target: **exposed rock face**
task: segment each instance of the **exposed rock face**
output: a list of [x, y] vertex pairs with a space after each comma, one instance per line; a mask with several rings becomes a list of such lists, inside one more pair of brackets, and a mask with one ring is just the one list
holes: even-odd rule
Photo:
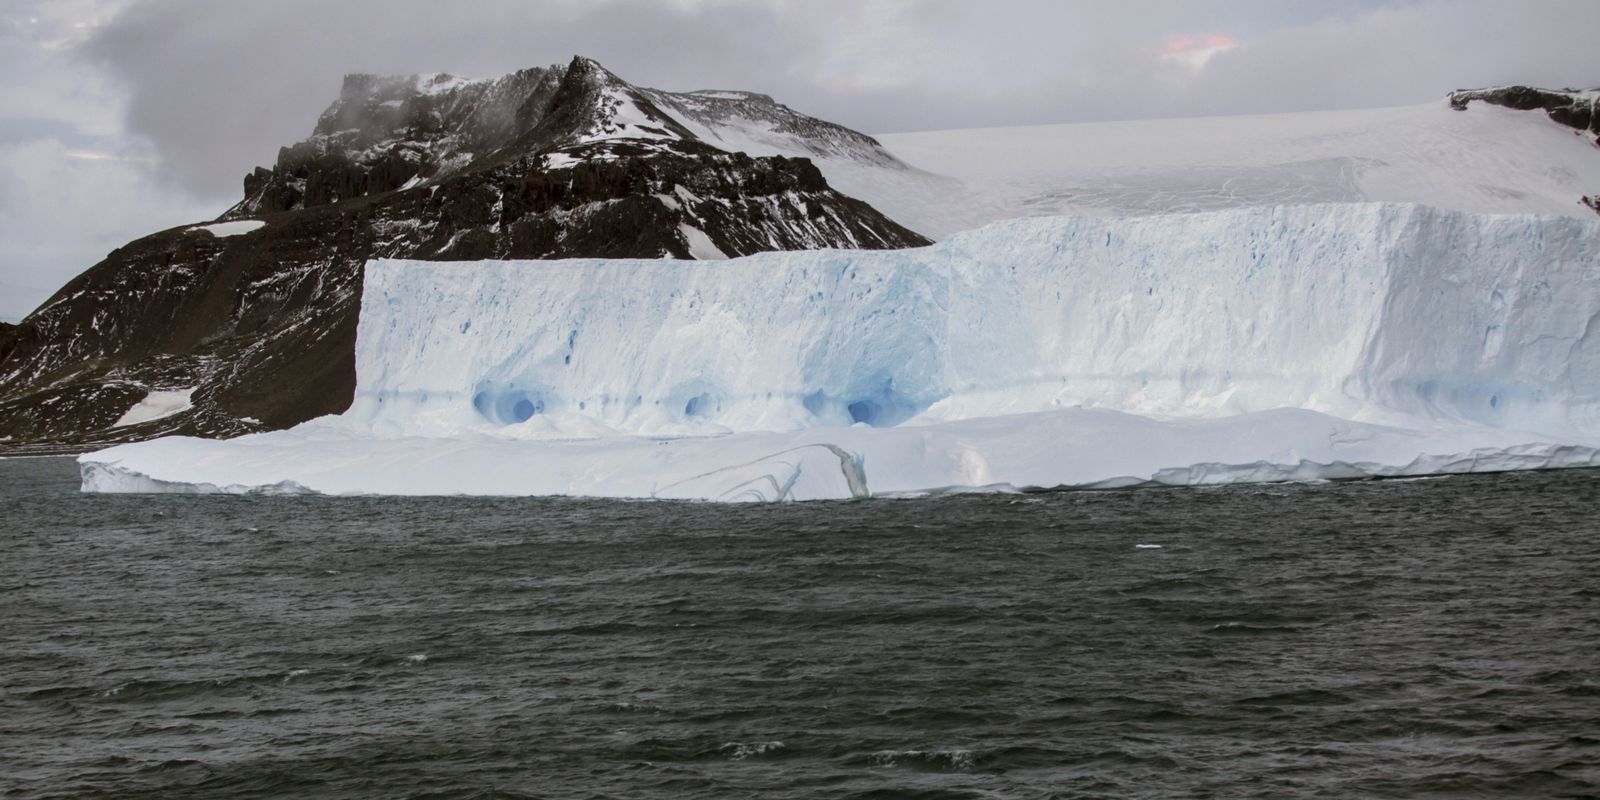
[[[36, 452], [178, 434], [221, 436], [285, 427], [348, 407], [354, 387], [354, 339], [364, 261], [376, 257], [439, 259], [610, 257], [718, 258], [774, 249], [909, 247], [928, 243], [861, 202], [835, 192], [807, 159], [733, 153], [727, 142], [754, 140], [776, 152], [848, 152], [883, 163], [896, 164], [870, 137], [794, 113], [762, 96], [719, 92], [705, 98], [638, 89], [581, 57], [565, 67], [524, 70], [496, 80], [468, 82], [444, 76], [390, 78], [351, 76], [309, 140], [281, 150], [277, 165], [245, 177], [245, 198], [213, 224], [172, 229], [134, 241], [75, 279], [19, 325], [0, 327], [0, 450]], [[125, 413], [152, 391], [192, 389], [190, 409], [119, 428]]]
[[1570, 89], [1555, 91], [1523, 86], [1508, 86], [1483, 89], [1455, 91], [1449, 95], [1450, 105], [1457, 110], [1466, 110], [1470, 102], [1477, 101], [1519, 110], [1544, 110], [1553, 121], [1592, 136], [1600, 143], [1600, 88], [1583, 91]]
[[527, 69], [493, 80], [467, 81], [447, 75], [389, 76], [347, 75], [339, 99], [321, 116], [311, 138], [281, 150], [274, 169], [259, 168], [245, 178], [245, 198], [223, 218], [244, 218], [379, 194], [425, 181], [434, 182], [503, 154], [552, 153], [561, 164], [575, 157], [604, 156], [617, 146], [634, 155], [698, 144], [755, 155], [844, 156], [895, 167], [900, 164], [871, 137], [838, 125], [802, 115], [761, 94], [730, 91], [671, 93], [632, 86], [591, 60], [579, 58], [567, 65]]

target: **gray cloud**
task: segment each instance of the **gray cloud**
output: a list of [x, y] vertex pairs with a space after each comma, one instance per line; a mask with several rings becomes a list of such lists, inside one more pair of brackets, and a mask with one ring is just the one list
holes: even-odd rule
[[[213, 0], [149, 0], [127, 9], [88, 43], [87, 52], [127, 84], [129, 127], [155, 144], [167, 175], [192, 192], [231, 192], [250, 165], [272, 162], [277, 147], [305, 136], [346, 72], [445, 71], [487, 77], [580, 54], [595, 57], [631, 81], [666, 89], [745, 88], [767, 92], [802, 110], [871, 132], [1219, 113], [1246, 113], [1421, 102], [1457, 86], [1514, 81], [1545, 83], [1600, 81], [1587, 37], [1600, 28], [1600, 5], [1586, 0], [1353, 2], [1333, 6], [1321, 0], [1149, 0], [1133, 3], [924, 0], [700, 1], [605, 0], [597, 2], [496, 0], [441, 5], [433, 0], [278, 0], [272, 3], [218, 3]], [[1224, 34], [1240, 43], [1196, 74], [1160, 59], [1158, 51], [1171, 35]]]
[[[348, 72], [404, 73], [442, 71], [481, 78], [588, 54], [633, 82], [665, 89], [738, 88], [765, 92], [802, 111], [870, 132], [1339, 108], [1426, 102], [1453, 88], [1513, 82], [1547, 85], [1600, 83], [1592, 36], [1600, 27], [1600, 4], [1589, 0], [1145, 0], [1115, 3], [1081, 0], [472, 0], [446, 4], [431, 0], [0, 0], [0, 234], [7, 242], [0, 269], [10, 311], [44, 298], [8, 287], [53, 287], [133, 235], [220, 213], [239, 193], [242, 174], [275, 159], [277, 148], [306, 136]], [[1234, 41], [1198, 69], [1162, 56], [1188, 36]]]
[[213, 214], [215, 202], [166, 188], [152, 170], [156, 157], [152, 145], [124, 130], [121, 87], [80, 57], [80, 45], [119, 0], [13, 0], [0, 4], [0, 243], [0, 319], [14, 319], [25, 315], [74, 275], [101, 259], [107, 252], [143, 234]]

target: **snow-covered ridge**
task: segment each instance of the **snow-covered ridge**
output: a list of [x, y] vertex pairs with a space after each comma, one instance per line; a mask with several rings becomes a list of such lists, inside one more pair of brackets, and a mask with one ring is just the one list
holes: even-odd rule
[[768, 253], [724, 262], [607, 261], [440, 263], [370, 262], [357, 345], [358, 390], [350, 411], [288, 431], [217, 443], [175, 439], [115, 448], [85, 457], [86, 488], [295, 488], [333, 492], [551, 493], [727, 499], [838, 497], [990, 486], [1091, 486], [1347, 477], [1600, 463], [1600, 221], [1530, 216], [1481, 216], [1408, 205], [1334, 204], [1121, 219], [1061, 218], [1008, 221], [916, 251]]
[[643, 94], [697, 138], [718, 148], [760, 156], [776, 155], [830, 160], [894, 172], [906, 172], [908, 168], [891, 154], [874, 138], [851, 129], [797, 112], [768, 95], [751, 92], [716, 90], [676, 93], [644, 88]]

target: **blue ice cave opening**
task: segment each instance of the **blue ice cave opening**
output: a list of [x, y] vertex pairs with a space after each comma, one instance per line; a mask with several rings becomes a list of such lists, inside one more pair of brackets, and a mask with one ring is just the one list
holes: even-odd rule
[[715, 402], [709, 393], [702, 393], [689, 399], [685, 405], [684, 411], [685, 417], [696, 418], [701, 418], [709, 415], [715, 408]]
[[865, 424], [872, 427], [891, 427], [902, 423], [927, 407], [896, 390], [892, 377], [884, 377], [864, 391], [845, 392], [838, 398], [821, 389], [803, 396], [802, 403], [811, 414], [826, 423], [843, 424]]
[[847, 405], [847, 411], [853, 423], [864, 423], [874, 427], [894, 424], [888, 421], [892, 412], [881, 405], [875, 400], [870, 398], [855, 401]]
[[516, 422], [523, 422], [532, 417], [536, 412], [535, 406], [531, 399], [525, 397], [517, 400], [513, 407], [511, 417]]
[[826, 393], [821, 390], [817, 390], [806, 395], [802, 399], [802, 403], [805, 409], [814, 416], [820, 418], [825, 417], [829, 404], [829, 399]]
[[471, 400], [474, 408], [486, 421], [500, 425], [510, 425], [525, 422], [535, 416], [545, 413], [551, 401], [542, 389], [488, 384], [480, 387]]
[[852, 423], [864, 423], [873, 427], [890, 427], [901, 423], [913, 416], [922, 409], [919, 405], [895, 391], [892, 378], [885, 378], [876, 390], [853, 399], [846, 403], [846, 410]]

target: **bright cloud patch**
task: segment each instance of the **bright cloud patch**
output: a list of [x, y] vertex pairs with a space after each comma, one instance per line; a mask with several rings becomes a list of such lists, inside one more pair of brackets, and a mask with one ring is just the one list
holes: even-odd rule
[[1191, 71], [1197, 72], [1204, 68], [1210, 60], [1218, 54], [1237, 47], [1237, 41], [1225, 35], [1215, 34], [1179, 34], [1168, 36], [1159, 50], [1159, 57], [1162, 61], [1180, 66]]

